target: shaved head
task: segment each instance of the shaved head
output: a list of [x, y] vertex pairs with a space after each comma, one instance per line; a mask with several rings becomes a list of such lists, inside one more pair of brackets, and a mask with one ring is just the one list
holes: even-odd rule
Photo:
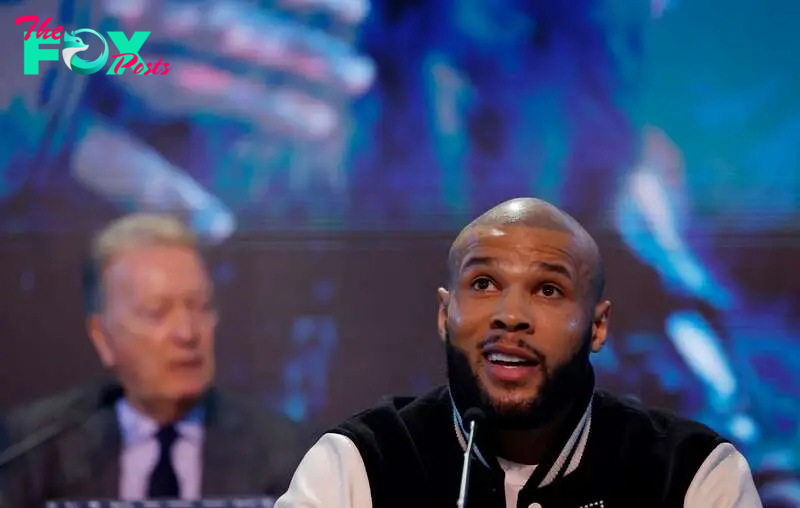
[[572, 236], [582, 261], [588, 267], [590, 276], [590, 296], [598, 301], [602, 295], [605, 283], [602, 259], [596, 242], [586, 230], [570, 215], [544, 200], [528, 197], [508, 200], [492, 208], [473, 221], [461, 231], [451, 246], [448, 257], [449, 281], [454, 280], [460, 268], [466, 248], [483, 232], [496, 228], [518, 226], [562, 232]]

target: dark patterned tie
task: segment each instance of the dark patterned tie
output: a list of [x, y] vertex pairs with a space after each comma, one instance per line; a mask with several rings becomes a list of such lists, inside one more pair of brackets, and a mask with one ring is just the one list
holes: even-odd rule
[[172, 447], [178, 436], [178, 434], [173, 425], [161, 428], [156, 436], [160, 446], [160, 455], [158, 461], [151, 473], [148, 494], [148, 498], [153, 499], [176, 499], [180, 498], [180, 490], [177, 476], [172, 463]]

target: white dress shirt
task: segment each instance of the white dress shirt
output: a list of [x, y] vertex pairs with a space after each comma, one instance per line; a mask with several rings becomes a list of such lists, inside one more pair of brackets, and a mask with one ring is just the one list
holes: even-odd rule
[[[146, 499], [150, 475], [159, 457], [160, 450], [156, 435], [160, 427], [154, 420], [138, 411], [122, 399], [116, 404], [116, 412], [122, 438], [122, 446], [120, 460], [120, 476], [119, 497], [126, 501]], [[195, 500], [201, 498], [202, 466], [202, 456], [204, 432], [203, 422], [204, 418], [203, 409], [199, 407], [174, 425], [179, 435], [172, 448], [172, 462], [180, 485], [180, 498], [186, 500]]]
[[[298, 468], [287, 491], [277, 502], [274, 508], [372, 508], [371, 491], [364, 463], [356, 445], [348, 438], [342, 435], [330, 433], [324, 435], [307, 453]], [[684, 508], [762, 508], [747, 460], [730, 443], [723, 443], [716, 447], [701, 465], [689, 487], [684, 500]], [[508, 508], [516, 508], [518, 493], [535, 468], [503, 461], [501, 465], [506, 472], [506, 503]]]

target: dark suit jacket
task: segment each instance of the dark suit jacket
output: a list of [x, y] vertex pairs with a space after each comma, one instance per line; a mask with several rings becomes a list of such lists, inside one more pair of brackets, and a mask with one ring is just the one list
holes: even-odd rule
[[4, 452], [13, 442], [10, 436], [9, 431], [6, 426], [5, 419], [0, 417], [0, 453]]
[[[114, 383], [102, 383], [45, 399], [14, 411], [7, 417], [7, 425], [14, 442], [19, 442], [42, 429], [64, 422], [72, 422], [68, 429], [8, 465], [3, 472], [6, 481], [5, 506], [16, 508], [42, 508], [47, 499], [113, 499], [118, 497], [121, 438], [116, 417], [115, 403], [123, 395], [121, 387]], [[310, 443], [296, 426], [280, 415], [267, 413], [213, 388], [205, 398], [206, 415], [202, 483], [203, 497], [246, 496], [266, 496], [277, 497], [285, 491], [296, 467]]]

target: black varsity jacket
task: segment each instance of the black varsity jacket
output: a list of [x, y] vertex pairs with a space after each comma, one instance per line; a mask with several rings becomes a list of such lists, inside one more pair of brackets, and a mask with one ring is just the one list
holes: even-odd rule
[[[595, 391], [577, 408], [550, 456], [539, 465], [519, 494], [517, 507], [634, 508], [680, 507], [695, 473], [714, 448], [727, 441], [704, 425], [662, 411], [650, 409], [623, 400], [603, 391]], [[329, 432], [346, 436], [357, 446], [363, 460], [369, 481], [373, 508], [443, 507], [456, 506], [465, 444], [462, 423], [446, 387], [441, 387], [419, 398], [395, 398], [359, 414]], [[505, 508], [504, 473], [496, 459], [482, 451], [478, 435], [478, 445], [473, 455], [469, 483], [468, 506], [478, 508]]]

